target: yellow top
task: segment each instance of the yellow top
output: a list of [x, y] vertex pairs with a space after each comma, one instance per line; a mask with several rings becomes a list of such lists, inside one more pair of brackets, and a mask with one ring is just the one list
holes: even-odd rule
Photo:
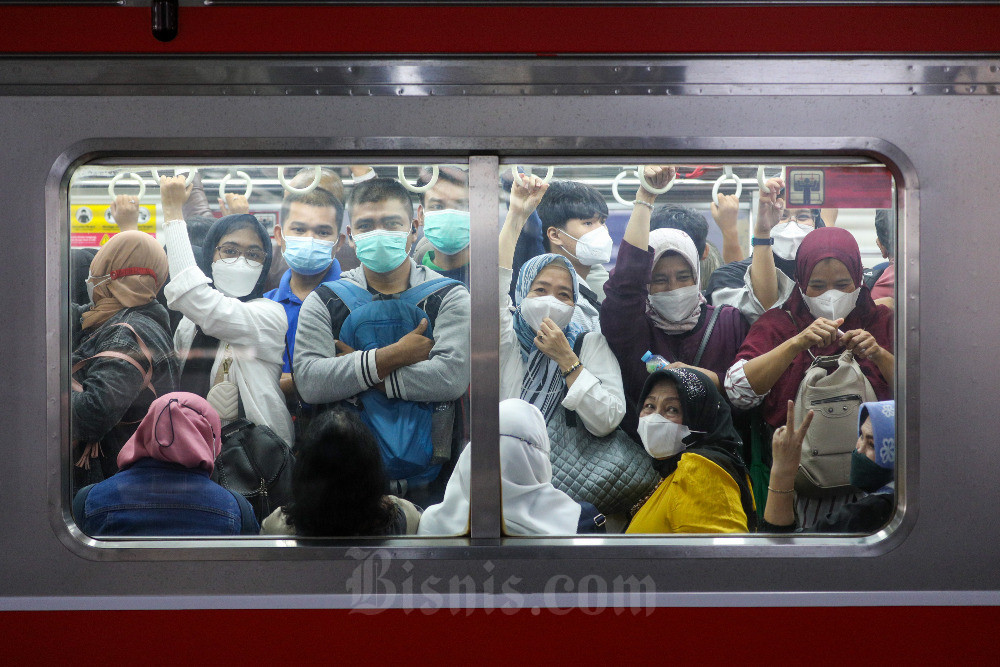
[[625, 533], [744, 533], [748, 531], [747, 518], [742, 506], [739, 486], [724, 469], [708, 459], [690, 451], [682, 455], [675, 471], [663, 480], [636, 514]]

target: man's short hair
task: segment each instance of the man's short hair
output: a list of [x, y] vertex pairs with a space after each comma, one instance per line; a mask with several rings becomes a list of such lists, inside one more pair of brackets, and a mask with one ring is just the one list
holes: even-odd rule
[[877, 237], [890, 259], [895, 257], [895, 214], [893, 209], [877, 209], [875, 215], [875, 225]]
[[538, 206], [536, 211], [542, 223], [542, 239], [546, 252], [551, 251], [547, 233], [548, 228], [555, 227], [564, 230], [569, 219], [587, 220], [598, 214], [603, 222], [608, 217], [608, 207], [600, 193], [593, 187], [574, 181], [552, 181]]
[[283, 199], [280, 211], [280, 217], [282, 229], [289, 220], [291, 204], [297, 203], [318, 208], [332, 208], [335, 212], [335, 224], [339, 234], [343, 221], [344, 206], [342, 202], [327, 190], [317, 187], [307, 194], [289, 193]]
[[348, 213], [353, 216], [353, 208], [361, 204], [382, 202], [388, 200], [395, 200], [401, 203], [408, 212], [411, 220], [414, 214], [413, 203], [408, 190], [395, 179], [385, 178], [376, 178], [356, 184], [352, 189], [348, 198], [347, 205]]
[[676, 204], [668, 204], [657, 207], [652, 213], [650, 223], [650, 230], [665, 228], [677, 229], [687, 233], [694, 243], [699, 258], [703, 257], [708, 234], [708, 223], [705, 217], [694, 209]]
[[[439, 181], [445, 181], [459, 186], [468, 189], [469, 185], [469, 177], [468, 172], [457, 167], [445, 166], [440, 166], [438, 177]], [[417, 187], [422, 187], [430, 183], [433, 174], [432, 170], [425, 167], [420, 169], [417, 182]], [[420, 201], [421, 205], [426, 205], [426, 199], [427, 191], [420, 193]]]

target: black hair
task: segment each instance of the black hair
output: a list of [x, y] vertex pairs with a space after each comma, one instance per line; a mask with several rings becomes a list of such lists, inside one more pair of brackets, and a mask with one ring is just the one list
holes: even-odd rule
[[[469, 179], [468, 172], [457, 167], [441, 166], [439, 168], [438, 181], [445, 181], [459, 186], [468, 189], [469, 185]], [[433, 173], [431, 169], [421, 168], [417, 181], [417, 186], [420, 187], [426, 186], [430, 181]], [[426, 191], [420, 194], [420, 203], [426, 206]]]
[[650, 231], [663, 228], [677, 229], [685, 232], [694, 242], [699, 260], [704, 256], [708, 233], [708, 223], [704, 216], [691, 208], [675, 204], [669, 204], [656, 208], [652, 213], [650, 223]]
[[376, 178], [356, 184], [352, 189], [347, 200], [348, 213], [352, 215], [354, 207], [361, 204], [381, 202], [387, 200], [398, 200], [409, 212], [410, 219], [413, 220], [413, 203], [409, 191], [396, 180], [387, 178]]
[[542, 242], [547, 253], [551, 251], [547, 233], [548, 228], [554, 227], [564, 230], [569, 219], [589, 219], [598, 214], [603, 222], [608, 217], [608, 207], [600, 193], [594, 188], [578, 182], [557, 180], [551, 182], [536, 210], [542, 224]]
[[318, 208], [333, 208], [335, 212], [335, 224], [338, 234], [341, 229], [343, 221], [344, 205], [340, 200], [327, 190], [317, 187], [307, 194], [289, 193], [283, 199], [280, 212], [282, 230], [289, 218], [289, 212], [292, 204], [297, 203]]
[[893, 209], [877, 209], [875, 215], [875, 225], [877, 237], [885, 250], [889, 258], [894, 258], [895, 254], [895, 214]]
[[335, 408], [321, 414], [310, 425], [297, 451], [292, 478], [292, 501], [283, 508], [286, 521], [297, 535], [309, 537], [383, 535], [390, 531], [396, 514], [395, 508], [385, 496], [388, 482], [376, 439], [354, 410]]
[[192, 246], [200, 248], [204, 245], [205, 238], [209, 230], [216, 221], [216, 218], [209, 216], [193, 216], [186, 219], [188, 235]]
[[228, 234], [243, 229], [252, 229], [258, 236], [266, 256], [260, 276], [252, 291], [244, 297], [239, 297], [242, 302], [262, 297], [263, 289], [273, 258], [273, 250], [270, 236], [255, 216], [248, 214], [235, 214], [222, 217], [217, 220], [208, 231], [203, 242], [201, 257], [198, 264], [205, 275], [212, 279], [212, 265], [215, 250], [222, 238]]

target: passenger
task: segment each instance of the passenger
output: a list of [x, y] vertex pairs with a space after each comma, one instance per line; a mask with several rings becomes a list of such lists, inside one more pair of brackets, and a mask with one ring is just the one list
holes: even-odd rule
[[355, 411], [333, 409], [320, 414], [311, 424], [297, 452], [292, 481], [292, 501], [287, 505], [277, 509], [262, 521], [261, 535], [294, 535], [302, 537], [367, 536], [416, 534], [420, 520], [420, 510], [408, 500], [385, 494], [388, 482], [376, 439]]
[[895, 219], [894, 212], [889, 209], [878, 209], [875, 216], [876, 243], [882, 255], [888, 262], [875, 267], [870, 273], [866, 271], [865, 283], [871, 290], [872, 298], [878, 303], [892, 307], [895, 294], [894, 260], [895, 256]]
[[[770, 471], [769, 491], [761, 530], [768, 532], [824, 532], [873, 533], [884, 527], [892, 517], [895, 506], [894, 474], [895, 462], [895, 401], [863, 403], [859, 416], [859, 437], [851, 461], [851, 485], [870, 494], [855, 502], [845, 505], [835, 512], [824, 517], [807, 529], [796, 528], [793, 498], [794, 484], [802, 452], [802, 441], [814, 416], [811, 410], [798, 428], [783, 426], [776, 430], [772, 442], [773, 464]], [[795, 424], [794, 403], [789, 400], [787, 424]]]
[[[892, 381], [894, 377], [894, 321], [892, 309], [874, 304], [867, 287], [863, 286], [860, 250], [852, 233], [840, 228], [828, 227], [815, 230], [804, 238], [797, 252], [796, 271], [798, 285], [782, 308], [769, 310], [752, 326], [725, 380], [726, 392], [735, 407], [746, 409], [762, 404], [764, 421], [774, 429], [785, 424], [787, 401], [795, 399], [800, 384], [814, 357], [837, 354], [846, 349], [851, 351], [879, 401], [892, 398]], [[855, 499], [851, 493], [822, 498], [800, 498], [799, 515], [822, 516]]]
[[655, 459], [654, 466], [662, 479], [650, 496], [638, 506], [626, 533], [728, 533], [753, 532], [756, 528], [756, 511], [748, 473], [740, 453], [743, 445], [732, 424], [730, 408], [709, 378], [696, 369], [674, 368], [651, 373], [640, 394], [639, 434], [646, 451]]
[[[658, 229], [677, 229], [686, 233], [694, 243], [701, 266], [701, 279], [699, 283], [700, 289], [705, 289], [709, 278], [714, 270], [719, 267], [719, 260], [718, 251], [707, 242], [708, 230], [708, 224], [704, 217], [696, 210], [688, 207], [675, 204], [668, 204], [654, 208], [650, 220], [650, 230], [654, 231]], [[734, 213], [732, 223], [733, 234], [736, 233], [736, 217]], [[710, 254], [711, 250], [715, 250], [715, 256], [710, 261]], [[729, 216], [727, 215], [724, 221], [720, 225], [720, 229], [724, 226]], [[724, 238], [729, 242], [726, 230], [723, 231]], [[735, 243], [738, 245], [738, 236]]]
[[[394, 179], [372, 179], [355, 186], [348, 200], [348, 242], [355, 247], [363, 266], [343, 274], [340, 280], [318, 289], [305, 299], [300, 313], [293, 364], [299, 393], [309, 403], [320, 404], [357, 398], [365, 405], [365, 420], [370, 426], [377, 421], [382, 425], [375, 430], [395, 494], [426, 506], [441, 499], [445, 478], [433, 485], [442, 467], [423, 448], [431, 439], [430, 426], [413, 431], [400, 415], [414, 403], [449, 403], [463, 395], [469, 386], [470, 300], [468, 289], [407, 258], [420, 229], [408, 192]], [[356, 350], [340, 339], [342, 326], [353, 311], [335, 291], [334, 287], [349, 294], [366, 289], [373, 301], [363, 306], [369, 314], [377, 311], [367, 307], [385, 301], [401, 302], [400, 295], [431, 280], [441, 280], [432, 286], [433, 292], [418, 303], [427, 314], [413, 329], [393, 342]], [[405, 443], [389, 432], [402, 428], [410, 439]], [[408, 412], [421, 422], [425, 423], [417, 412]], [[412, 445], [415, 452], [401, 452]], [[423, 332], [432, 331], [433, 339]]]
[[292, 373], [292, 361], [299, 314], [304, 299], [319, 285], [340, 278], [340, 263], [334, 258], [345, 237], [340, 233], [343, 220], [343, 204], [325, 189], [317, 188], [306, 194], [289, 194], [283, 200], [279, 218], [281, 222], [274, 227], [274, 241], [289, 267], [282, 277], [278, 287], [265, 293], [263, 297], [280, 303], [284, 308], [288, 324], [285, 341], [284, 363], [281, 378], [281, 389], [285, 395], [294, 398], [296, 394]]
[[[606, 298], [601, 310], [601, 327], [619, 363], [629, 404], [636, 405], [648, 374], [642, 358], [646, 350], [663, 356], [675, 367], [695, 367], [707, 376], [717, 388], [722, 388], [721, 380], [732, 363], [749, 328], [739, 311], [733, 307], [708, 305], [699, 290], [699, 262], [695, 245], [685, 233], [677, 229], [660, 229], [650, 232], [650, 211], [657, 196], [640, 187], [636, 194], [637, 205], [633, 209], [621, 243], [614, 273], [606, 284]], [[673, 167], [646, 167], [646, 176], [652, 187], [663, 187], [674, 175]], [[638, 418], [634, 410], [630, 409], [623, 428], [634, 434]]]
[[182, 367], [180, 389], [206, 398], [213, 387], [228, 380], [238, 388], [238, 398], [230, 395], [216, 407], [224, 424], [242, 416], [254, 424], [269, 427], [290, 446], [293, 442], [292, 424], [279, 384], [287, 321], [284, 310], [278, 303], [262, 298], [264, 280], [272, 259], [270, 239], [256, 218], [248, 214], [226, 216], [218, 220], [209, 231], [199, 259], [194, 256], [181, 212], [187, 192], [182, 177], [162, 177], [161, 185], [165, 233], [171, 280], [165, 289], [169, 307], [185, 314], [173, 337]]
[[714, 271], [707, 289], [710, 302], [719, 305], [731, 305], [739, 309], [752, 325], [767, 309], [784, 304], [793, 290], [796, 278], [795, 269], [796, 250], [807, 234], [815, 229], [826, 226], [820, 215], [820, 209], [786, 209], [784, 198], [779, 196], [785, 186], [781, 178], [768, 179], [761, 193], [752, 239], [753, 253], [751, 258], [727, 264]]
[[[519, 399], [509, 399], [501, 402], [499, 408], [501, 491], [505, 533], [509, 535], [567, 535], [602, 532], [604, 519], [590, 503], [577, 503], [569, 496], [552, 485], [552, 469], [549, 457], [550, 446], [544, 418], [537, 408]], [[455, 472], [448, 484], [443, 502], [428, 508], [421, 519], [419, 535], [465, 535], [469, 528], [471, 461], [471, 444], [461, 454]]]
[[117, 456], [117, 464], [121, 471], [103, 482], [83, 488], [75, 495], [73, 513], [80, 530], [92, 537], [137, 536], [255, 535], [259, 529], [252, 507], [240, 494], [225, 489], [210, 479], [216, 459], [221, 451], [221, 424], [217, 413], [205, 399], [189, 393], [174, 392], [155, 399], [134, 433]]
[[97, 248], [70, 248], [70, 301], [73, 306], [80, 308], [89, 308], [90, 300], [86, 280], [89, 276], [91, 262], [97, 252]]
[[[74, 477], [74, 488], [109, 477], [117, 471], [116, 457], [155, 397], [176, 389], [178, 364], [170, 334], [167, 311], [154, 297], [167, 278], [167, 258], [155, 237], [136, 229], [115, 233], [95, 255], [86, 284], [93, 303], [83, 309], [73, 333], [73, 390], [71, 395], [72, 439], [82, 446], [82, 451], [73, 451], [77, 467]], [[133, 200], [130, 211], [137, 218], [138, 207]]]
[[595, 188], [573, 181], [552, 181], [536, 209], [541, 222], [543, 246], [547, 252], [561, 255], [567, 259], [580, 279], [582, 300], [578, 305], [579, 314], [574, 318], [586, 331], [600, 331], [599, 316], [600, 305], [604, 298], [603, 286], [608, 276], [603, 264], [610, 261], [613, 248], [613, 241], [607, 229], [608, 207], [601, 195]]
[[597, 436], [607, 436], [619, 425], [625, 413], [624, 395], [619, 365], [603, 336], [597, 332], [587, 333], [579, 350], [574, 346], [585, 329], [570, 320], [580, 299], [578, 276], [569, 260], [562, 255], [548, 254], [535, 257], [521, 267], [515, 294], [516, 309], [512, 307], [508, 292], [515, 241], [529, 214], [546, 195], [546, 185], [537, 176], [526, 177], [526, 188], [514, 183], [508, 215], [500, 234], [500, 398], [522, 398], [540, 409], [547, 422], [552, 420], [560, 406], [576, 412], [589, 432]]
[[[470, 229], [468, 172], [457, 168], [444, 166], [439, 168], [438, 180], [432, 188], [420, 194], [421, 204], [417, 217], [422, 217], [424, 238], [418, 241], [414, 255], [417, 262], [442, 275], [459, 281], [469, 287]], [[418, 187], [429, 184], [432, 173], [424, 168], [418, 179]]]

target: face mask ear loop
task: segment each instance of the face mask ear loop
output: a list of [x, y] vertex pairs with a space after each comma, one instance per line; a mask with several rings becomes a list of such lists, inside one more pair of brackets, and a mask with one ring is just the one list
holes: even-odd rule
[[[161, 409], [156, 418], [156, 422], [154, 428], [154, 437], [157, 444], [161, 447], [166, 448], [172, 446], [175, 435], [172, 420], [172, 412], [170, 408], [172, 404], [179, 403], [178, 399], [170, 399], [165, 406]], [[166, 411], [169, 420], [170, 436], [170, 441], [166, 443], [160, 441], [159, 429], [164, 411]]]

